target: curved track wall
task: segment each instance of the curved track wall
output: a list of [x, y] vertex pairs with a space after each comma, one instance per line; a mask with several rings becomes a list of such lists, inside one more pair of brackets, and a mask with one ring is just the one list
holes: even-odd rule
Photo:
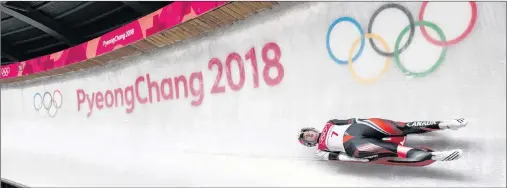
[[[373, 35], [367, 35], [363, 41], [360, 32], [369, 33], [368, 25], [372, 16], [384, 3], [313, 2], [309, 3], [282, 3], [265, 12], [209, 35], [196, 38], [180, 44], [83, 72], [21, 84], [3, 85], [1, 108], [2, 177], [30, 186], [193, 186], [245, 185], [296, 186], [460, 186], [505, 186], [505, 90], [506, 3], [476, 3], [477, 15], [472, 14], [470, 3], [429, 3], [423, 12], [425, 22], [418, 22], [421, 3], [400, 3], [410, 15], [410, 19], [402, 11], [392, 8], [381, 11], [371, 24]], [[452, 162], [439, 162], [424, 168], [356, 165], [313, 161], [312, 156], [314, 150], [300, 146], [295, 138], [299, 127], [312, 126], [321, 128], [329, 118], [369, 117], [373, 116], [405, 121], [450, 119], [456, 116], [469, 118], [469, 126], [459, 131], [447, 131], [410, 137], [406, 145], [422, 145], [438, 149], [462, 148], [466, 153], [462, 159]], [[432, 39], [440, 37], [431, 28], [440, 28], [444, 37], [450, 41], [465, 31], [472, 17], [476, 23], [466, 36], [450, 45], [433, 44], [422, 34], [420, 24], [430, 25], [426, 29]], [[387, 58], [373, 49], [368, 37], [372, 37], [380, 50], [392, 52], [405, 44], [410, 34], [409, 19], [416, 25], [409, 46]], [[439, 60], [438, 67], [428, 74], [405, 75], [397, 63], [414, 72], [430, 69]], [[353, 60], [349, 66], [339, 60]], [[361, 31], [351, 23], [357, 21]], [[407, 33], [399, 34], [407, 26]], [[338, 20], [348, 20], [334, 25]]]

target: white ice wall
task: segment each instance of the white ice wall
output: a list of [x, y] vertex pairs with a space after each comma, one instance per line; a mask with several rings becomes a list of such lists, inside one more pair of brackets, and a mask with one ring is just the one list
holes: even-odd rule
[[[19, 85], [3, 86], [1, 108], [2, 177], [31, 186], [145, 186], [149, 185], [170, 186], [254, 185], [289, 186], [460, 186], [505, 186], [505, 92], [506, 10], [505, 3], [477, 2], [478, 14], [476, 24], [472, 31], [463, 41], [448, 47], [445, 59], [438, 69], [425, 77], [412, 79], [404, 76], [392, 58], [386, 72], [374, 83], [361, 83], [354, 79], [347, 65], [337, 64], [330, 58], [326, 45], [326, 36], [329, 27], [338, 17], [349, 16], [357, 20], [366, 34], [369, 20], [374, 11], [386, 3], [376, 2], [361, 3], [333, 2], [314, 3], [282, 3], [267, 11], [207, 36], [201, 37], [148, 54], [127, 59], [111, 65], [84, 72]], [[307, 126], [322, 127], [329, 118], [369, 117], [373, 116], [405, 121], [450, 119], [456, 116], [469, 118], [469, 126], [461, 130], [409, 137], [408, 145], [423, 145], [438, 149], [463, 148], [465, 157], [455, 162], [439, 162], [424, 168], [387, 167], [316, 162], [311, 159], [313, 150], [300, 146], [296, 139], [297, 129]], [[142, 104], [136, 99], [132, 113], [126, 113], [128, 105], [97, 109], [96, 93], [120, 88], [124, 92], [131, 86], [138, 89], [140, 98], [148, 96], [148, 87], [145, 80], [136, 85], [136, 78], [147, 78], [161, 85], [163, 79], [184, 76], [188, 81], [193, 80], [186, 98], [181, 90], [179, 99], [156, 101], [155, 94], [151, 103]], [[471, 15], [469, 3], [429, 3], [424, 18], [438, 25], [448, 39], [454, 38], [465, 30]], [[399, 57], [410, 70], [420, 70], [430, 67], [437, 60], [442, 48], [426, 41], [417, 26], [412, 43]], [[377, 16], [372, 31], [385, 39], [390, 49], [394, 49], [396, 37], [409, 22], [400, 10], [388, 9]], [[330, 49], [339, 59], [346, 59], [353, 41], [361, 35], [349, 22], [337, 25], [330, 33]], [[379, 73], [386, 58], [378, 55], [366, 40], [362, 54], [352, 66], [359, 76], [368, 77]], [[242, 59], [244, 70], [244, 86], [234, 92], [227, 84], [226, 58], [234, 51]], [[63, 102], [55, 117], [49, 117], [45, 110], [36, 111], [33, 106], [35, 93], [51, 92], [61, 90]], [[265, 47], [268, 58], [273, 58], [276, 47], [280, 49], [279, 60], [283, 68], [283, 76], [278, 84], [269, 87], [263, 79], [265, 65], [262, 54]], [[210, 94], [217, 75], [217, 67], [208, 64], [212, 58], [219, 58], [224, 69], [220, 83], [225, 86], [225, 93]], [[258, 69], [258, 88], [254, 87], [252, 61], [245, 56], [253, 47], [255, 51]], [[416, 21], [421, 3], [401, 3], [409, 10]], [[231, 79], [236, 83], [240, 81], [237, 63], [232, 60]], [[203, 99], [199, 105], [191, 105], [200, 95]], [[92, 98], [95, 102], [90, 114], [89, 102]], [[278, 76], [274, 68], [268, 73], [273, 77]], [[90, 99], [82, 98], [86, 93]]]

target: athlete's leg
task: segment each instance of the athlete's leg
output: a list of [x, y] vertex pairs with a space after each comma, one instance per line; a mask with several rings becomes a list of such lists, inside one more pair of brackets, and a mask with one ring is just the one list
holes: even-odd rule
[[395, 121], [387, 119], [377, 118], [371, 118], [367, 119], [360, 119], [356, 122], [367, 125], [385, 134], [385, 135], [394, 136], [404, 135], [411, 134], [424, 133], [438, 130], [451, 129], [455, 130], [463, 127], [467, 125], [467, 121], [465, 119], [461, 118], [448, 121], [415, 121], [407, 122]]
[[344, 143], [346, 153], [350, 156], [358, 158], [374, 159], [386, 157], [393, 157], [404, 158], [413, 161], [435, 160], [446, 161], [458, 159], [461, 155], [462, 151], [458, 149], [458, 150], [445, 151], [441, 152], [430, 152], [420, 149], [403, 146], [393, 143], [381, 141], [382, 140], [371, 138], [366, 138], [356, 137], [351, 139]]

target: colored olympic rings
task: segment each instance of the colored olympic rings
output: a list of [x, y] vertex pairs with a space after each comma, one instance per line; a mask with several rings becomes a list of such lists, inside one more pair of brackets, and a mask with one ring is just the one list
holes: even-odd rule
[[[359, 36], [359, 38], [355, 40], [351, 47], [349, 52], [348, 67], [352, 74], [355, 79], [361, 82], [367, 83], [377, 81], [380, 77], [380, 75], [382, 75], [387, 71], [390, 61], [389, 57], [388, 59], [387, 57], [383, 68], [379, 76], [373, 77], [375, 78], [365, 79], [360, 77], [353, 68], [352, 63], [353, 62], [352, 55], [354, 51], [355, 48], [359, 42], [363, 38]], [[373, 38], [381, 42], [382, 45], [387, 51], [389, 54], [389, 47], [387, 43], [383, 38], [378, 35], [371, 33], [363, 35], [365, 36], [365, 37], [370, 39], [371, 40]]]
[[[368, 26], [368, 33], [372, 33], [372, 27], [375, 19], [383, 10], [391, 8], [399, 9], [401, 11], [406, 15], [409, 21], [410, 32], [409, 37], [407, 41], [399, 51], [399, 53], [400, 53], [407, 49], [414, 37], [415, 31], [415, 26], [413, 17], [409, 10], [402, 6], [397, 4], [393, 4], [389, 3], [382, 6], [374, 12], [374, 13], [370, 19]], [[379, 54], [383, 56], [391, 57], [395, 54], [396, 50], [392, 53], [388, 53], [380, 51], [373, 41], [373, 37], [369, 39], [370, 44], [375, 51]]]
[[[349, 69], [352, 73], [352, 75], [358, 82], [371, 82], [375, 81], [386, 72], [389, 62], [389, 58], [394, 57], [397, 67], [405, 74], [410, 76], [423, 77], [435, 71], [444, 61], [448, 46], [456, 44], [460, 42], [470, 34], [475, 25], [477, 18], [477, 7], [475, 2], [469, 2], [472, 10], [471, 19], [464, 33], [454, 39], [447, 41], [442, 29], [435, 24], [428, 21], [423, 20], [424, 12], [428, 3], [429, 2], [425, 2], [421, 5], [419, 16], [416, 22], [409, 10], [402, 5], [391, 3], [386, 4], [377, 9], [373, 14], [368, 23], [367, 34], [365, 34], [359, 23], [353, 18], [347, 16], [338, 18], [329, 26], [326, 38], [326, 45], [329, 56], [338, 64], [348, 64]], [[431, 43], [442, 47], [443, 48], [439, 58], [433, 66], [426, 70], [421, 72], [414, 72], [410, 71], [403, 66], [400, 60], [400, 54], [406, 50], [413, 40], [416, 26], [420, 26], [421, 31], [424, 37]], [[388, 9], [393, 8], [400, 10], [407, 16], [409, 23], [398, 35], [393, 52], [390, 52], [387, 44], [383, 38], [373, 33], [372, 30], [373, 23], [376, 17], [384, 10]], [[336, 25], [342, 22], [351, 22], [359, 31], [360, 37], [353, 43], [352, 47], [349, 51], [348, 57], [348, 61], [338, 59], [333, 53], [330, 47], [330, 38], [331, 32]], [[366, 79], [359, 77], [352, 67], [352, 63], [356, 61], [362, 53], [364, 49], [365, 38], [368, 38], [370, 44], [375, 51], [380, 55], [388, 58], [380, 74], [373, 78]], [[440, 39], [440, 41], [431, 38], [424, 27], [429, 27], [437, 32]], [[381, 45], [385, 48], [386, 52], [380, 50], [373, 41], [373, 39], [380, 41]], [[402, 39], [409, 30], [410, 32], [406, 44], [400, 45]], [[353, 55], [353, 52], [360, 40], [360, 46], [357, 54]]]
[[[60, 90], [55, 90], [52, 95], [50, 92], [46, 92], [42, 95], [39, 93], [34, 94], [33, 103], [35, 110], [39, 111], [43, 107], [45, 108], [47, 112], [50, 117], [55, 117], [58, 111], [61, 107], [63, 102], [63, 98], [61, 93]], [[58, 103], [55, 99], [55, 97], [57, 93], [60, 95], [60, 99]], [[53, 106], [54, 104], [55, 110], [54, 114], [51, 114], [50, 110]], [[37, 103], [36, 100], [38, 98], [40, 99], [40, 103]], [[49, 101], [45, 100], [48, 99]], [[50, 98], [45, 98], [48, 97]]]
[[343, 17], [339, 18], [333, 22], [328, 30], [326, 40], [326, 44], [328, 52], [331, 57], [336, 63], [341, 64], [345, 64], [349, 63], [345, 60], [340, 60], [336, 57], [334, 55], [331, 50], [330, 46], [330, 42], [329, 40], [332, 29], [333, 27], [339, 23], [344, 22], [350, 22], [355, 25], [355, 26], [359, 31], [361, 39], [361, 44], [360, 48], [358, 52], [352, 59], [352, 61], [356, 61], [359, 56], [361, 55], [364, 48], [364, 32], [359, 23], [354, 19], [350, 17]]
[[[401, 56], [399, 56], [401, 52], [397, 51], [395, 51], [395, 60], [396, 64], [401, 71], [407, 75], [411, 76], [422, 77], [427, 75], [436, 70], [436, 68], [440, 66], [443, 62], [444, 61], [447, 49], [446, 47], [443, 47], [439, 58], [434, 65], [427, 70], [422, 72], [414, 72], [410, 71], [405, 67], [401, 64], [400, 57]], [[444, 34], [442, 30], [438, 26], [433, 23], [426, 21], [419, 21], [415, 23], [415, 26], [427, 26], [431, 28], [436, 31], [442, 41], [446, 41], [445, 35]], [[407, 30], [411, 27], [407, 26], [401, 32], [397, 39], [396, 38], [395, 49], [397, 49], [398, 48], [403, 37], [407, 31]]]
[[[420, 27], [420, 29], [424, 37], [430, 42], [435, 45], [442, 46], [448, 46], [453, 45], [460, 42], [470, 34], [475, 25], [477, 18], [477, 6], [475, 2], [471, 1], [470, 0], [471, 12], [471, 18], [469, 22], [469, 24], [463, 33], [454, 39], [447, 41], [437, 41], [429, 36], [424, 27]], [[418, 20], [424, 20], [424, 13], [427, 6], [428, 2], [423, 2], [423, 3], [420, 9], [419, 16]]]

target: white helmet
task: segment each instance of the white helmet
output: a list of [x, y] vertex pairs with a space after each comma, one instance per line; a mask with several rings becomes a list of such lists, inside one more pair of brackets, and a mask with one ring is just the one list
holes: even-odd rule
[[309, 147], [313, 147], [317, 145], [318, 144], [318, 140], [314, 141], [308, 141], [305, 139], [304, 138], [304, 132], [309, 131], [316, 131], [314, 132], [318, 133], [320, 132], [316, 129], [311, 127], [307, 127], [300, 129], [300, 131], [298, 137], [299, 142], [305, 146]]

